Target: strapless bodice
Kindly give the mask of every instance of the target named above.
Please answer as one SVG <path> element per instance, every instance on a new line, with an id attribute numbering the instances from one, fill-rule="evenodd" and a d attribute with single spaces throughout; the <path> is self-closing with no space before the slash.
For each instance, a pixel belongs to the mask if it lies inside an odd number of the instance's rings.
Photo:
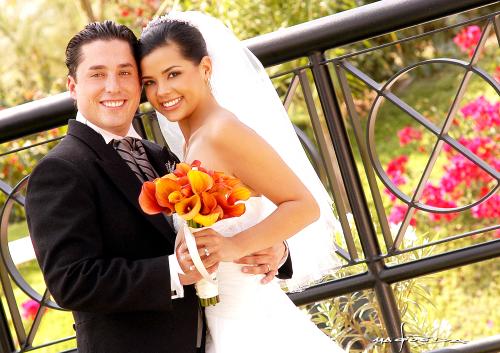
<path id="1" fill-rule="evenodd" d="M 216 223 L 210 227 L 222 235 L 228 237 L 230 237 L 246 229 L 247 229 L 260 222 L 265 216 L 263 208 L 263 202 L 262 197 L 255 196 L 249 198 L 245 203 L 245 213 L 238 217 L 230 218 L 221 220 Z"/>
<path id="2" fill-rule="evenodd" d="M 277 280 L 267 284 L 261 284 L 262 275 L 251 275 L 241 272 L 242 265 L 229 262 L 221 262 L 217 274 L 220 302 L 216 305 L 205 308 L 206 321 L 208 326 L 206 353 L 250 353 L 259 352 L 264 353 L 279 352 L 300 353 L 308 351 L 320 353 L 345 353 L 313 324 L 306 315 L 295 306 L 281 289 Z M 258 223 L 270 213 L 262 197 L 253 197 L 246 201 L 246 212 L 241 216 L 220 221 L 211 227 L 223 236 L 230 237 Z"/>
<path id="3" fill-rule="evenodd" d="M 217 272 L 217 278 L 219 285 L 219 294 L 221 302 L 215 306 L 206 308 L 206 315 L 216 314 L 217 316 L 232 317 L 248 316 L 255 312 L 252 308 L 253 305 L 257 305 L 266 292 L 272 287 L 276 286 L 280 287 L 278 283 L 266 285 L 259 283 L 264 275 L 252 275 L 246 274 L 241 271 L 243 265 L 238 264 L 231 262 L 221 262 Z M 262 202 L 262 197 L 251 197 L 245 203 L 246 209 L 244 214 L 238 217 L 230 218 L 221 220 L 210 227 L 223 236 L 230 237 L 238 233 L 251 227 L 259 222 L 266 216 Z M 174 216 L 174 224 L 177 229 L 180 223 L 178 217 Z"/>

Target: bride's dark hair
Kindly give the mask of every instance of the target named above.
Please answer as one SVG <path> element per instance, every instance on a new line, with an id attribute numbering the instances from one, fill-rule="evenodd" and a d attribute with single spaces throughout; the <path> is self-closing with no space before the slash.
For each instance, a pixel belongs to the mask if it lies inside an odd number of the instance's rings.
<path id="1" fill-rule="evenodd" d="M 206 44 L 201 33 L 198 29 L 186 22 L 177 20 L 172 20 L 164 18 L 160 18 L 151 22 L 142 33 L 139 42 L 139 48 L 140 60 L 156 49 L 174 43 L 179 47 L 183 56 L 196 64 L 200 63 L 203 57 L 208 55 Z"/>

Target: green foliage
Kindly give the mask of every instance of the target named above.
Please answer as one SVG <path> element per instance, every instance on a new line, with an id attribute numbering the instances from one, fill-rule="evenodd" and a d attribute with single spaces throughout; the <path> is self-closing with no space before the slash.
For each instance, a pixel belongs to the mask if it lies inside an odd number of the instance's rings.
<path id="1" fill-rule="evenodd" d="M 73 3 L 62 0 L 52 0 L 48 5 L 46 0 L 25 1 L 5 1 L 0 12 L 0 50 L 8 55 L 2 55 L 2 64 L 0 68 L 0 106 L 12 106 L 63 91 L 65 87 L 64 50 L 71 35 L 81 28 L 83 24 Z M 60 21 L 61 18 L 69 18 L 71 21 Z"/>
<path id="2" fill-rule="evenodd" d="M 390 343 L 376 343 L 375 340 L 389 337 L 383 325 L 381 312 L 374 290 L 365 290 L 340 296 L 311 305 L 305 307 L 314 321 L 320 328 L 352 353 L 370 352 L 381 353 L 391 353 Z M 392 287 L 395 299 L 405 326 L 405 333 L 409 335 L 432 336 L 435 332 L 433 324 L 426 319 L 427 312 L 434 308 L 428 280 L 416 279 L 396 283 Z M 411 252 L 404 253 L 399 256 L 398 262 L 408 262 L 431 256 L 434 248 L 430 247 Z M 334 278 L 343 278 L 363 272 L 353 267 L 348 267 L 341 269 Z M 358 233 L 354 224 L 352 217 L 348 217 L 351 230 L 356 243 L 358 253 L 362 254 Z M 433 238 L 427 234 L 423 234 L 420 242 L 430 242 Z"/>
<path id="3" fill-rule="evenodd" d="M 0 154 L 6 154 L 0 158 L 0 180 L 8 184 L 13 187 L 32 171 L 38 161 L 46 155 L 50 149 L 56 145 L 59 141 L 54 141 L 46 143 L 43 142 L 56 138 L 64 134 L 66 127 L 54 129 L 38 134 L 9 142 L 4 144 L 0 144 Z M 14 208 L 11 218 L 11 222 L 18 222 L 25 218 L 24 211 L 18 208 Z M 0 204 L 3 205 L 7 198 L 5 194 L 0 192 Z M 24 147 L 31 146 L 40 143 L 40 145 L 23 150 Z M 18 152 L 11 152 L 22 149 Z"/>

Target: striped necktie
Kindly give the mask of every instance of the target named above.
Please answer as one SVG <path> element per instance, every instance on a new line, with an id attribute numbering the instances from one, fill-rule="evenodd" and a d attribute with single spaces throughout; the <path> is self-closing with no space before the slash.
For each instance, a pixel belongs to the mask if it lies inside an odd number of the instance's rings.
<path id="1" fill-rule="evenodd" d="M 112 140 L 112 145 L 125 162 L 136 175 L 141 182 L 153 180 L 158 177 L 158 175 L 151 165 L 148 159 L 143 145 L 140 139 L 128 136 L 119 140 Z"/>

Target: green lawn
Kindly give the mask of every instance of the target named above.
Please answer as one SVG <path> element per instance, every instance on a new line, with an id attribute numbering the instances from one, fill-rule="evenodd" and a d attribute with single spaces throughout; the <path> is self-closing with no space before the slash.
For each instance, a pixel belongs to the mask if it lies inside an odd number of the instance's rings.
<path id="1" fill-rule="evenodd" d="M 9 241 L 11 241 L 19 239 L 25 237 L 29 235 L 28 227 L 26 222 L 17 222 L 19 223 L 14 223 L 9 225 L 8 231 Z"/>
<path id="2" fill-rule="evenodd" d="M 73 323 L 73 318 L 70 312 L 51 309 L 48 309 L 45 313 L 34 341 L 34 346 L 41 345 L 50 341 L 57 340 L 66 337 L 74 336 L 74 331 L 72 327 Z M 43 280 L 37 261 L 33 260 L 23 264 L 18 267 L 20 273 L 25 279 L 38 293 L 43 294 L 46 287 Z M 74 347 L 76 342 L 73 339 L 56 345 L 43 348 L 36 351 L 42 353 L 56 353 Z M 30 298 L 20 289 L 14 284 L 14 292 L 19 308 L 21 304 Z M 32 319 L 22 319 L 27 333 L 30 329 L 32 324 Z M 4 308 L 8 308 L 4 297 L 2 301 Z M 11 332 L 15 332 L 12 328 Z"/>

